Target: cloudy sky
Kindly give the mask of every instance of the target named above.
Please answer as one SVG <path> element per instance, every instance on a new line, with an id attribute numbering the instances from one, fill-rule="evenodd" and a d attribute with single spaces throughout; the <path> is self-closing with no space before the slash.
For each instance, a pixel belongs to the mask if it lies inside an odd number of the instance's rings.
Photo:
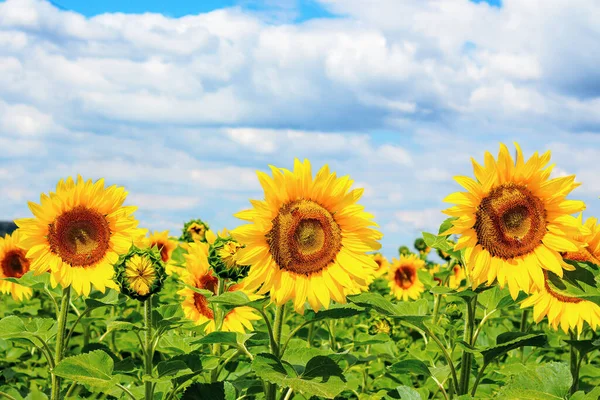
<path id="1" fill-rule="evenodd" d="M 600 57 L 600 3 L 595 0 L 512 0 L 481 2 L 462 0 L 368 0 L 324 0 L 250 0 L 162 1 L 64 0 L 57 1 L 9 0 L 0 3 L 0 220 L 30 216 L 26 203 L 53 189 L 58 179 L 76 174 L 128 187 L 130 204 L 140 206 L 137 215 L 144 226 L 178 234 L 184 221 L 201 216 L 215 229 L 237 226 L 233 213 L 248 207 L 248 198 L 263 198 L 254 171 L 267 169 L 268 164 L 290 168 L 294 157 L 311 159 L 316 169 L 326 163 L 341 175 L 349 174 L 365 190 L 364 202 L 384 231 L 384 254 L 392 256 L 400 244 L 410 243 L 424 230 L 435 230 L 442 220 L 443 197 L 459 188 L 452 180 L 453 175 L 472 175 L 470 157 L 482 160 L 485 149 L 497 153 L 499 142 L 519 141 L 527 155 L 552 149 L 556 175 L 575 174 L 582 185 L 570 197 L 588 201 L 587 215 L 600 215 Z"/>

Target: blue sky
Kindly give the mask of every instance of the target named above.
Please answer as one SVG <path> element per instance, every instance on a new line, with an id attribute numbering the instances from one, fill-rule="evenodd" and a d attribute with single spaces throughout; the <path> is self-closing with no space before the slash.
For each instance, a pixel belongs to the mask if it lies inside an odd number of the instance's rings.
<path id="1" fill-rule="evenodd" d="M 470 156 L 481 161 L 485 150 L 497 153 L 499 142 L 520 142 L 527 156 L 536 151 L 552 150 L 555 176 L 574 174 L 582 185 L 570 197 L 587 201 L 586 215 L 600 215 L 600 88 L 599 55 L 589 51 L 600 39 L 600 32 L 593 16 L 600 11 L 597 1 L 519 0 L 487 3 L 467 1 L 375 0 L 365 9 L 363 0 L 152 2 L 9 0 L 0 3 L 0 204 L 4 220 L 29 216 L 27 202 L 52 189 L 60 178 L 77 174 L 126 186 L 142 225 L 154 230 L 169 229 L 175 236 L 185 220 L 201 217 L 217 230 L 239 224 L 231 214 L 248 207 L 248 199 L 262 197 L 255 170 L 268 171 L 268 164 L 290 168 L 295 157 L 311 159 L 315 171 L 326 162 L 340 175 L 348 175 L 366 192 L 361 202 L 374 214 L 384 234 L 383 253 L 392 257 L 400 244 L 411 244 L 421 231 L 434 231 L 443 219 L 444 196 L 460 189 L 451 177 L 472 174 Z"/>

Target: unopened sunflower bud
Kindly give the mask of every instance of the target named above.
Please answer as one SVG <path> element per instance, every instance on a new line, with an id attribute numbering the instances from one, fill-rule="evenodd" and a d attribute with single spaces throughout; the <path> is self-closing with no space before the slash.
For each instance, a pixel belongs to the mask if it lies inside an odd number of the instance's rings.
<path id="1" fill-rule="evenodd" d="M 446 316 L 452 320 L 460 319 L 463 315 L 463 313 L 461 309 L 455 303 L 451 303 L 446 306 Z"/>
<path id="2" fill-rule="evenodd" d="M 236 260 L 236 255 L 239 249 L 245 247 L 230 237 L 223 237 L 219 236 L 210 247 L 209 254 L 209 262 L 215 272 L 215 274 L 221 278 L 236 281 L 243 279 L 247 274 L 249 269 L 249 265 L 239 265 Z"/>
<path id="3" fill-rule="evenodd" d="M 390 335 L 393 333 L 393 328 L 390 322 L 386 319 L 382 319 L 375 321 L 369 328 L 368 333 L 371 335 L 375 335 L 379 333 L 382 333 Z"/>
<path id="4" fill-rule="evenodd" d="M 131 298 L 143 301 L 151 295 L 160 291 L 166 276 L 165 267 L 157 247 L 142 249 L 132 246 L 127 253 L 119 257 L 118 262 L 114 265 L 115 273 L 115 281 L 119 285 L 121 292 Z"/>
<path id="5" fill-rule="evenodd" d="M 184 226 L 182 235 L 179 240 L 185 242 L 193 242 L 197 241 L 205 243 L 206 241 L 206 233 L 209 229 L 208 225 L 200 219 L 194 219 L 196 220 L 191 220 L 185 223 Z"/>
<path id="6" fill-rule="evenodd" d="M 405 256 L 410 254 L 411 253 L 409 248 L 406 246 L 400 246 L 399 249 L 399 254 L 401 255 L 405 255 Z"/>

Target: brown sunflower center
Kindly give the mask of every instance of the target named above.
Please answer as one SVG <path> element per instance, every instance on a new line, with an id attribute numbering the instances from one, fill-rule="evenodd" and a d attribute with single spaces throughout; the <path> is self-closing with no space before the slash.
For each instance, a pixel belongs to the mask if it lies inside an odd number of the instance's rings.
<path id="1" fill-rule="evenodd" d="M 19 278 L 29 271 L 29 260 L 25 256 L 25 252 L 21 250 L 12 250 L 7 252 L 2 260 L 1 266 L 4 277 Z"/>
<path id="2" fill-rule="evenodd" d="M 552 289 L 548 283 L 549 280 L 548 275 L 546 271 L 544 271 L 544 276 L 545 280 L 544 283 L 547 293 L 561 302 L 568 303 L 579 303 L 584 300 L 583 299 L 575 297 L 569 296 L 556 292 Z"/>
<path id="3" fill-rule="evenodd" d="M 84 267 L 92 265 L 101 260 L 105 255 L 109 247 L 111 233 L 108 222 L 105 216 L 94 210 L 81 206 L 79 206 L 71 210 L 61 214 L 49 225 L 48 236 L 48 241 L 52 252 L 56 254 L 65 262 L 73 266 Z"/>
<path id="4" fill-rule="evenodd" d="M 476 213 L 476 221 L 474 227 L 480 244 L 494 257 L 509 259 L 531 253 L 536 247 L 540 245 L 546 233 L 546 211 L 542 202 L 539 198 L 533 195 L 531 191 L 524 186 L 507 183 L 499 186 L 491 190 L 489 194 L 483 199 Z"/>
<path id="5" fill-rule="evenodd" d="M 197 310 L 200 314 L 210 319 L 214 319 L 214 314 L 208 303 L 208 301 L 206 297 L 200 293 L 194 292 L 194 303 Z M 196 281 L 196 288 L 201 289 L 210 290 L 215 295 L 217 291 L 218 279 L 211 275 L 205 275 Z"/>
<path id="6" fill-rule="evenodd" d="M 600 260 L 586 248 L 582 248 L 577 252 L 564 252 L 560 255 L 565 259 L 581 262 L 589 262 L 593 264 L 600 265 Z"/>
<path id="7" fill-rule="evenodd" d="M 411 287 L 416 279 L 417 274 L 415 268 L 408 266 L 400 266 L 395 272 L 394 278 L 397 285 L 403 289 L 407 289 Z"/>
<path id="8" fill-rule="evenodd" d="M 312 200 L 298 200 L 285 205 L 280 209 L 278 214 L 272 222 L 273 226 L 266 236 L 272 255 L 279 267 L 288 271 L 306 275 L 320 271 L 333 262 L 341 247 L 341 230 L 330 212 Z"/>

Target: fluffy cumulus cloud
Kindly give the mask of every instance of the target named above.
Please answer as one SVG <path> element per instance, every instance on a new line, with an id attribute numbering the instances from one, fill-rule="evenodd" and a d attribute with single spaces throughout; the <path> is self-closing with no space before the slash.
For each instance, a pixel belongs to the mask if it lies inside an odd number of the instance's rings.
<path id="1" fill-rule="evenodd" d="M 591 51 L 600 38 L 600 6 L 596 0 L 504 0 L 501 7 L 461 0 L 372 0 L 367 8 L 361 0 L 319 0 L 320 6 L 336 17 L 294 22 L 294 1 L 271 7 L 270 12 L 250 12 L 244 5 L 176 18 L 153 13 L 137 14 L 109 13 L 87 17 L 40 0 L 8 0 L 0 4 L 0 200 L 5 219 L 29 215 L 26 202 L 51 189 L 58 179 L 77 173 L 127 187 L 143 224 L 153 229 L 179 229 L 184 220 L 200 216 L 218 228 L 237 224 L 231 214 L 247 206 L 249 198 L 262 197 L 255 170 L 267 170 L 268 164 L 291 168 L 294 156 L 311 158 L 316 168 L 326 162 L 341 175 L 349 174 L 365 191 L 363 201 L 385 233 L 384 253 L 394 255 L 398 244 L 411 242 L 423 230 L 434 230 L 443 219 L 441 198 L 459 188 L 450 178 L 457 174 L 471 175 L 469 157 L 481 159 L 485 150 L 497 151 L 498 141 L 520 141 L 526 152 L 553 150 L 557 176 L 574 173 L 583 184 L 573 196 L 589 201 L 588 214 L 599 214 L 600 100 L 600 53 Z"/>

